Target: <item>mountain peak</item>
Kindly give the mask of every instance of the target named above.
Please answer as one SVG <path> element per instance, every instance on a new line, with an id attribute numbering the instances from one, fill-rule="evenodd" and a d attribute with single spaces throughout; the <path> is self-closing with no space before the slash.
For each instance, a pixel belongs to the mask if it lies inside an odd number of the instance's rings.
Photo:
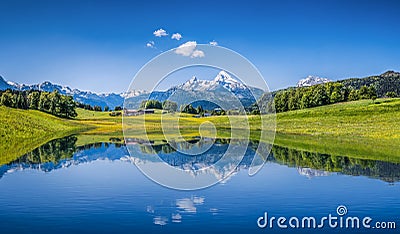
<path id="1" fill-rule="evenodd" d="M 220 83 L 238 83 L 240 82 L 230 76 L 227 72 L 223 71 L 220 71 L 216 77 L 214 79 L 215 82 Z"/>
<path id="2" fill-rule="evenodd" d="M 297 87 L 302 87 L 311 86 L 319 84 L 331 82 L 331 80 L 326 78 L 324 78 L 317 76 L 310 75 L 305 78 L 298 81 L 297 83 Z"/>
<path id="3" fill-rule="evenodd" d="M 386 77 L 400 76 L 400 72 L 396 72 L 391 70 L 389 70 L 379 76 Z"/>
<path id="4" fill-rule="evenodd" d="M 194 76 L 188 81 L 192 83 L 199 81 L 198 80 L 196 76 L 195 76 Z"/>

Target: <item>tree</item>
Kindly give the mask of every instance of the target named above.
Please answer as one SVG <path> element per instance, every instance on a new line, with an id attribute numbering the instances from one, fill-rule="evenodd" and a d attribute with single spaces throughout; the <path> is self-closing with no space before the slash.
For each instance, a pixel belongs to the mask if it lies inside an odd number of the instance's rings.
<path id="1" fill-rule="evenodd" d="M 199 115 L 203 114 L 204 111 L 201 105 L 199 105 L 196 109 L 197 114 L 201 114 Z"/>
<path id="2" fill-rule="evenodd" d="M 146 100 L 142 101 L 142 102 L 140 106 L 141 109 L 163 109 L 162 107 L 162 103 L 157 100 Z"/>
<path id="3" fill-rule="evenodd" d="M 302 93 L 303 89 L 298 88 L 294 90 L 291 90 L 289 94 L 288 107 L 289 110 L 296 110 L 301 108 L 301 103 Z"/>
<path id="4" fill-rule="evenodd" d="M 122 109 L 122 107 L 120 106 L 116 106 L 114 109 L 114 111 L 121 111 Z"/>
<path id="5" fill-rule="evenodd" d="M 46 112 L 49 112 L 50 106 L 50 101 L 48 97 L 48 94 L 50 93 L 45 92 L 41 92 L 39 100 L 39 110 Z"/>
<path id="6" fill-rule="evenodd" d="M 312 93 L 309 89 L 309 91 L 305 92 L 302 97 L 301 102 L 301 107 L 302 109 L 311 107 L 313 106 L 312 103 Z"/>
<path id="7" fill-rule="evenodd" d="M 368 94 L 369 98 L 373 100 L 373 102 L 377 99 L 377 95 L 376 90 L 374 86 L 370 86 L 368 90 Z"/>
<path id="8" fill-rule="evenodd" d="M 197 110 L 190 104 L 189 104 L 185 106 L 184 106 L 182 111 L 180 112 L 192 114 L 197 114 Z"/>
<path id="9" fill-rule="evenodd" d="M 355 101 L 360 99 L 359 90 L 352 89 L 349 94 L 348 100 L 351 101 Z"/>
<path id="10" fill-rule="evenodd" d="M 145 109 L 146 105 L 148 100 L 143 100 L 140 105 L 139 108 L 141 109 Z"/>
<path id="11" fill-rule="evenodd" d="M 288 92 L 286 91 L 281 91 L 277 93 L 274 98 L 275 104 L 276 112 L 283 112 L 288 110 Z"/>
<path id="12" fill-rule="evenodd" d="M 17 95 L 16 107 L 20 109 L 28 109 L 28 106 L 25 92 L 18 92 Z"/>
<path id="13" fill-rule="evenodd" d="M 7 91 L 3 93 L 1 97 L 1 104 L 8 107 L 12 107 L 12 94 L 11 90 L 5 90 Z"/>
<path id="14" fill-rule="evenodd" d="M 330 102 L 332 103 L 336 103 L 342 101 L 342 96 L 340 92 L 334 91 L 333 91 L 330 97 Z"/>
<path id="15" fill-rule="evenodd" d="M 69 118 L 73 118 L 77 116 L 77 114 L 75 108 L 76 108 L 76 104 L 72 96 L 61 96 L 60 111 L 59 116 L 62 117 Z"/>
<path id="16" fill-rule="evenodd" d="M 172 101 L 167 100 L 162 103 L 162 108 L 167 111 L 172 112 L 178 111 L 177 110 L 177 104 L 176 102 L 172 102 Z"/>
<path id="17" fill-rule="evenodd" d="M 368 99 L 370 98 L 369 91 L 368 87 L 364 85 L 364 86 L 361 87 L 359 91 L 360 99 Z"/>
<path id="18" fill-rule="evenodd" d="M 312 102 L 313 106 L 320 106 L 325 105 L 329 103 L 329 98 L 327 94 L 326 89 L 324 85 L 317 85 L 313 87 L 314 89 L 312 98 Z"/>
<path id="19" fill-rule="evenodd" d="M 389 98 L 393 98 L 397 97 L 397 94 L 395 92 L 391 91 L 392 92 L 388 92 L 384 95 Z"/>
<path id="20" fill-rule="evenodd" d="M 340 102 L 344 100 L 344 93 L 342 93 L 343 88 L 343 84 L 339 83 L 327 83 L 330 85 L 327 85 L 327 91 L 330 98 L 330 103 L 335 103 Z"/>
<path id="21" fill-rule="evenodd" d="M 105 112 L 108 112 L 110 110 L 109 106 L 105 106 L 104 109 Z"/>
<path id="22" fill-rule="evenodd" d="M 38 91 L 34 91 L 30 93 L 29 93 L 27 98 L 28 100 L 28 105 L 29 109 L 36 109 L 34 110 L 38 109 L 39 105 L 40 93 Z"/>
<path id="23" fill-rule="evenodd" d="M 94 111 L 98 111 L 101 112 L 102 111 L 102 107 L 97 105 L 94 106 Z"/>
<path id="24" fill-rule="evenodd" d="M 56 90 L 52 92 L 48 95 L 49 103 L 49 107 L 48 112 L 49 112 L 54 115 L 58 115 L 59 112 L 60 114 L 60 110 L 61 96 L 57 90 Z"/>

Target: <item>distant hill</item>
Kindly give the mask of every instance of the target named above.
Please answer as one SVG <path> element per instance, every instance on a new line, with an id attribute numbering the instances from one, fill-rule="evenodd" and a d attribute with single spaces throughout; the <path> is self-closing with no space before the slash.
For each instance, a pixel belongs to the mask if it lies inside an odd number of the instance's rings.
<path id="1" fill-rule="evenodd" d="M 278 92 L 286 90 L 312 86 L 324 83 L 332 82 L 333 83 L 341 83 L 346 87 L 352 89 L 359 89 L 363 86 L 369 86 L 373 85 L 376 89 L 378 97 L 384 97 L 387 92 L 395 92 L 400 97 L 400 72 L 388 71 L 384 73 L 379 75 L 370 76 L 362 78 L 349 78 L 341 80 L 335 81 L 330 80 L 329 79 L 310 76 L 306 78 L 301 80 L 297 83 L 297 87 L 291 87 L 283 89 L 277 90 L 271 92 L 273 96 Z M 326 80 L 321 81 L 322 79 L 326 79 Z M 316 80 L 315 78 L 320 78 Z"/>
<path id="2" fill-rule="evenodd" d="M 388 92 L 395 92 L 399 97 L 400 93 L 400 72 L 388 71 L 380 75 L 372 76 L 371 76 L 363 78 L 353 78 L 341 80 L 337 81 L 337 82 L 341 83 L 346 87 L 352 88 L 355 89 L 360 89 L 363 85 L 369 86 L 373 85 L 376 89 L 376 90 L 378 97 L 383 97 Z"/>

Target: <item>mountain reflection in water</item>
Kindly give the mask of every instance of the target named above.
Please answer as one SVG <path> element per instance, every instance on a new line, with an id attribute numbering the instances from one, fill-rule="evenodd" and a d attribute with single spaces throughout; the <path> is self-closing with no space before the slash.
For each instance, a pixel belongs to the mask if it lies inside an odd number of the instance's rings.
<path id="1" fill-rule="evenodd" d="M 5 174 L 20 170 L 33 169 L 48 172 L 62 168 L 70 167 L 84 163 L 90 163 L 97 160 L 117 160 L 138 163 L 143 163 L 154 160 L 154 157 L 159 157 L 165 162 L 172 166 L 187 170 L 194 170 L 211 165 L 218 161 L 226 151 L 230 144 L 240 144 L 240 141 L 233 141 L 229 139 L 215 139 L 214 144 L 205 153 L 198 155 L 185 155 L 180 153 L 175 149 L 189 149 L 192 147 L 202 147 L 203 142 L 198 138 L 188 141 L 154 144 L 154 142 L 131 138 L 126 140 L 125 142 L 117 138 L 111 138 L 109 142 L 98 142 L 81 146 L 77 146 L 77 136 L 70 136 L 53 140 L 22 156 L 16 160 L 4 165 L 0 165 L 0 179 Z M 254 158 L 259 156 L 266 157 L 269 163 L 275 163 L 297 168 L 300 175 L 308 176 L 309 178 L 319 176 L 329 176 L 330 172 L 356 176 L 365 176 L 382 180 L 391 183 L 400 181 L 400 164 L 381 161 L 350 158 L 345 156 L 338 156 L 298 150 L 280 146 L 273 145 L 270 155 L 255 154 L 257 147 L 267 149 L 272 146 L 262 142 L 250 141 L 246 151 L 245 155 L 236 170 L 248 169 Z M 135 148 L 136 155 L 129 155 L 126 146 Z"/>

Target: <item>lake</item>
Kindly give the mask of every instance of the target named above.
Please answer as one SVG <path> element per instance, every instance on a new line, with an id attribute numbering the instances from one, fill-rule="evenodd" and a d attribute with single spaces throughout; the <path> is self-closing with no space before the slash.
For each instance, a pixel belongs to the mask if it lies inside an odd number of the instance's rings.
<path id="1" fill-rule="evenodd" d="M 265 164 L 261 170 L 253 176 L 249 176 L 249 168 L 255 156 L 253 147 L 258 142 L 250 142 L 239 165 L 231 175 L 220 183 L 205 189 L 186 191 L 171 189 L 157 184 L 143 174 L 135 164 L 149 164 L 156 157 L 177 168 L 194 168 L 215 162 L 233 141 L 226 139 L 217 139 L 207 152 L 195 157 L 181 155 L 170 144 L 154 145 L 149 142 L 133 139 L 127 145 L 120 139 L 110 139 L 110 142 L 100 142 L 77 146 L 77 136 L 71 136 L 49 142 L 12 162 L 0 166 L 0 233 L 69 233 L 74 232 L 97 233 L 125 232 L 134 233 L 250 233 L 257 232 L 264 233 L 321 232 L 320 228 L 278 228 L 276 220 L 272 227 L 258 228 L 257 220 L 267 212 L 268 217 L 298 217 L 301 223 L 302 217 L 314 217 L 318 222 L 330 214 L 337 217 L 372 217 L 372 227 L 377 222 L 395 221 L 398 229 L 332 228 L 326 223 L 322 230 L 328 233 L 352 232 L 387 233 L 398 233 L 400 222 L 400 164 L 382 161 L 358 159 L 298 150 L 282 146 L 273 146 Z M 341 216 L 336 209 L 344 205 L 348 212 Z M 211 175 L 216 177 L 221 176 L 216 169 Z M 194 141 L 192 146 L 194 150 L 200 146 Z M 131 148 L 135 154 L 129 155 L 127 146 Z"/>

